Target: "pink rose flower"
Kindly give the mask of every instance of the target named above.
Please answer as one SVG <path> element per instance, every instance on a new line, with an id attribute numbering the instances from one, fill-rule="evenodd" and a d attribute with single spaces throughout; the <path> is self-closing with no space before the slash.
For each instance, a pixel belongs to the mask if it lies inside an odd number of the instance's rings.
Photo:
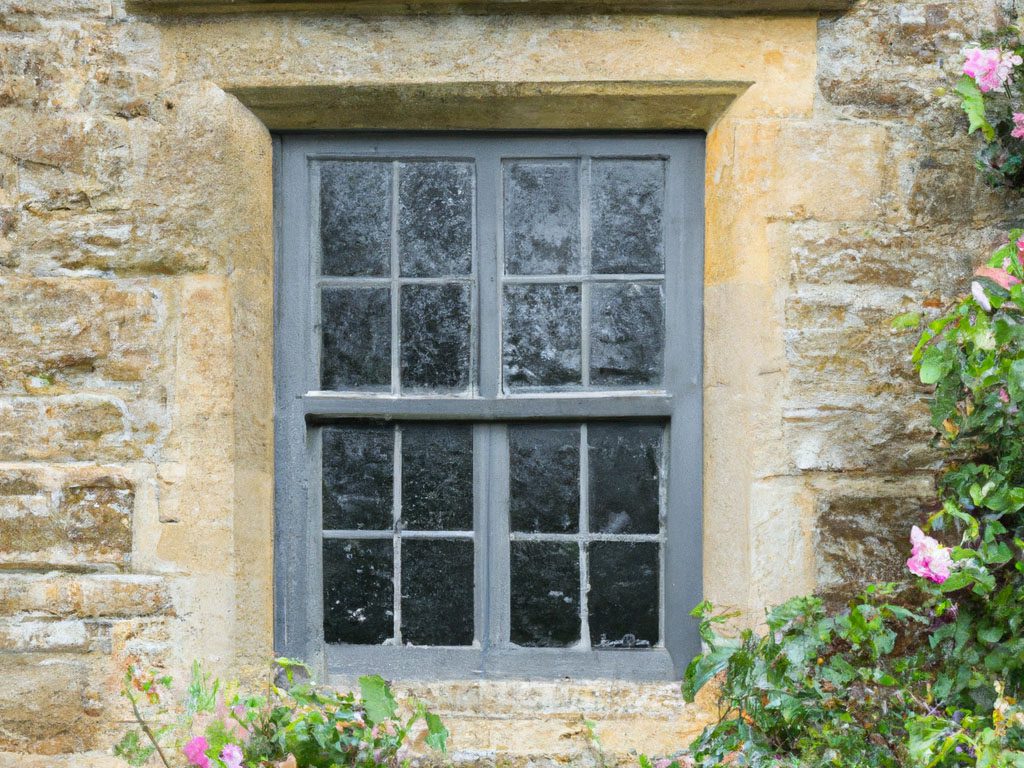
<path id="1" fill-rule="evenodd" d="M 999 389 L 998 394 L 999 400 L 1005 404 L 1010 404 L 1010 397 L 1008 392 L 1004 387 Z"/>
<path id="2" fill-rule="evenodd" d="M 939 544 L 937 540 L 924 534 L 917 526 L 913 526 L 911 531 L 912 553 L 906 564 L 909 570 L 916 575 L 926 578 L 938 584 L 944 583 L 949 577 L 953 564 L 950 549 Z"/>
<path id="3" fill-rule="evenodd" d="M 1011 136 L 1015 138 L 1024 138 L 1024 113 L 1015 112 L 1012 116 L 1014 124 L 1014 127 L 1011 132 Z M 1019 247 L 1019 240 L 1018 245 Z"/>
<path id="4" fill-rule="evenodd" d="M 183 746 L 183 752 L 188 760 L 190 765 L 200 768 L 210 768 L 210 762 L 205 753 L 209 746 L 205 738 L 201 736 L 196 736 Z"/>
<path id="5" fill-rule="evenodd" d="M 984 277 L 990 279 L 1001 287 L 1008 290 L 1012 285 L 1022 282 L 1012 275 L 1005 269 L 994 267 L 982 266 L 975 271 L 975 276 Z"/>
<path id="6" fill-rule="evenodd" d="M 1024 59 L 1012 52 L 1004 52 L 1000 49 L 986 49 L 975 48 L 967 50 L 967 58 L 963 67 L 963 72 L 975 80 L 982 92 L 989 92 L 1000 88 L 1011 79 L 1014 67 L 1024 63 Z"/>
<path id="7" fill-rule="evenodd" d="M 234 744 L 227 744 L 222 750 L 220 754 L 220 760 L 224 762 L 226 768 L 242 768 L 243 753 L 240 747 Z"/>

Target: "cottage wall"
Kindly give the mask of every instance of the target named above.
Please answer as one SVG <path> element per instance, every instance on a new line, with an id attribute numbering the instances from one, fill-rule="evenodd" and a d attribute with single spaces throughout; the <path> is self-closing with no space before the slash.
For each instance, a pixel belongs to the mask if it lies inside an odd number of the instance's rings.
<path id="1" fill-rule="evenodd" d="M 670 14 L 463 13 L 356 16 L 282 10 L 188 16 L 121 0 L 0 0 L 0 676 L 0 766 L 104 766 L 117 764 L 104 754 L 126 713 L 116 694 L 128 660 L 163 666 L 181 677 L 194 657 L 231 675 L 256 676 L 273 653 L 272 128 L 694 128 L 708 131 L 706 184 L 704 581 L 706 596 L 756 621 L 765 606 L 812 589 L 838 595 L 849 584 L 898 572 L 909 526 L 930 498 L 933 462 L 926 415 L 908 361 L 910 339 L 887 330 L 891 315 L 943 306 L 1022 209 L 1017 199 L 983 188 L 971 168 L 972 142 L 948 90 L 967 40 L 1014 18 L 1010 0 L 860 0 L 846 14 L 723 17 Z M 609 753 L 672 751 L 701 728 L 709 710 L 682 704 L 675 683 L 467 681 L 408 685 L 446 716 L 460 758 L 509 765 L 592 762 L 583 719 L 593 720 Z"/>

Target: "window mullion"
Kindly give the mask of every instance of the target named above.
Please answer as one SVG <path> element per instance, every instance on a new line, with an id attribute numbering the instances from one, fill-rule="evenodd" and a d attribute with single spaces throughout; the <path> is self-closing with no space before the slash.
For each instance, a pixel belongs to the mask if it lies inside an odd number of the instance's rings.
<path id="1" fill-rule="evenodd" d="M 501 237 L 501 189 L 500 154 L 494 149 L 481 150 L 477 158 L 477 182 L 475 200 L 476 251 L 475 255 L 478 280 L 478 314 L 477 318 L 479 345 L 478 373 L 480 395 L 485 398 L 494 398 L 500 395 L 501 355 L 500 281 L 502 252 Z"/>
<path id="2" fill-rule="evenodd" d="M 507 434 L 507 427 L 502 424 L 481 425 L 477 428 L 486 435 L 486 447 L 480 462 L 486 467 L 487 483 L 481 494 L 486 494 L 485 515 L 486 544 L 484 548 L 487 571 L 485 583 L 485 614 L 487 627 L 484 664 L 486 672 L 487 651 L 496 651 L 508 646 L 510 635 L 510 606 L 509 601 L 510 579 L 509 494 L 509 458 Z"/>

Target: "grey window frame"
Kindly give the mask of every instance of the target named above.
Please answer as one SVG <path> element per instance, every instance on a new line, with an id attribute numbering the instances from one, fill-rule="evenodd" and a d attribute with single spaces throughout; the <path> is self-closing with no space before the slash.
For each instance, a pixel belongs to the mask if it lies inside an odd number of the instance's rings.
<path id="1" fill-rule="evenodd" d="M 303 659 L 328 676 L 372 672 L 409 679 L 500 678 L 612 678 L 660 680 L 677 678 L 699 646 L 696 623 L 688 612 L 702 597 L 702 440 L 704 133 L 356 133 L 274 134 L 275 296 L 274 376 L 275 380 L 275 652 Z M 328 646 L 323 642 L 319 425 L 352 419 L 464 421 L 498 424 L 499 430 L 474 430 L 474 482 L 491 484 L 477 495 L 492 501 L 507 484 L 507 442 L 499 437 L 506 422 L 587 420 L 660 418 L 668 423 L 667 488 L 662 571 L 662 644 L 649 650 L 512 648 L 491 643 L 490 632 L 507 635 L 508 561 L 495 572 L 493 554 L 509 543 L 507 497 L 503 522 L 488 520 L 479 498 L 474 505 L 474 541 L 487 550 L 490 572 L 484 572 L 477 557 L 475 592 L 477 629 L 483 632 L 482 647 Z M 498 273 L 502 159 L 581 155 L 615 156 L 660 155 L 666 158 L 665 257 L 665 345 L 663 386 L 656 389 L 504 394 L 501 385 L 501 318 L 493 299 L 502 288 Z M 476 163 L 475 293 L 473 327 L 477 377 L 468 395 L 411 396 L 319 392 L 319 360 L 314 353 L 313 252 L 316 196 L 310 164 L 326 158 L 470 158 Z M 505 477 L 490 477 L 487 469 L 504 466 Z"/>

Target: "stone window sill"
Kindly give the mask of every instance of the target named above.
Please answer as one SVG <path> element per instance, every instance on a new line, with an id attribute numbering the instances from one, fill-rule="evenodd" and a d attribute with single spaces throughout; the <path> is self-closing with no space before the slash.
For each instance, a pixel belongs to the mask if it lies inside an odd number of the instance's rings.
<path id="1" fill-rule="evenodd" d="M 849 9 L 856 0 L 126 0 L 127 9 L 136 13 L 177 14 L 248 12 L 302 12 L 380 14 L 469 12 L 476 13 L 553 13 L 576 12 L 616 13 L 670 13 L 702 15 L 779 14 L 837 12 Z"/>

